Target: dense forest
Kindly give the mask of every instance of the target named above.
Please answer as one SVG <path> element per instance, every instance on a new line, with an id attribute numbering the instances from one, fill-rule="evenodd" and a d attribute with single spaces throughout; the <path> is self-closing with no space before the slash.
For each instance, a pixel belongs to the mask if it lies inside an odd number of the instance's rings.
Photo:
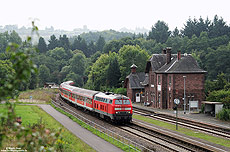
<path id="1" fill-rule="evenodd" d="M 207 91 L 214 90 L 217 85 L 213 84 L 218 78 L 218 75 L 222 74 L 223 81 L 227 84 L 230 77 L 230 48 L 230 28 L 224 20 L 216 15 L 212 20 L 200 18 L 188 19 L 185 23 L 183 28 L 170 31 L 168 25 L 163 21 L 156 22 L 149 33 L 143 34 L 133 34 L 113 31 L 93 32 L 85 33 L 68 38 L 65 34 L 58 37 L 51 35 L 47 43 L 43 37 L 40 37 L 36 47 L 38 48 L 38 52 L 31 52 L 34 62 L 37 66 L 39 74 L 31 76 L 30 84 L 22 84 L 21 88 L 22 90 L 40 87 L 46 82 L 54 82 L 58 84 L 67 80 L 73 80 L 76 86 L 99 90 L 103 90 L 111 88 L 120 88 L 125 78 L 130 72 L 130 67 L 134 62 L 138 67 L 138 71 L 144 71 L 146 62 L 152 54 L 161 53 L 162 49 L 166 47 L 172 47 L 172 52 L 175 53 L 180 50 L 183 53 L 189 53 L 193 55 L 201 67 L 207 71 L 206 77 L 206 81 L 208 89 Z M 0 33 L 0 75 L 4 77 L 4 72 L 12 72 L 9 65 L 8 56 L 5 51 L 9 42 L 20 44 L 24 43 L 19 35 L 14 31 Z M 225 88 L 222 85 L 220 89 Z M 27 46 L 22 46 L 26 48 Z"/>

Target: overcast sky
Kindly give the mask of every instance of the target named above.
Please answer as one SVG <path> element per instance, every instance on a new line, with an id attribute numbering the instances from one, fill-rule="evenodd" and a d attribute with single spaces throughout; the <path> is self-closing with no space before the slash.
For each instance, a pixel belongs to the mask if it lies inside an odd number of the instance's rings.
<path id="1" fill-rule="evenodd" d="M 137 27 L 143 27 L 150 29 L 158 20 L 165 21 L 172 31 L 177 26 L 180 30 L 183 25 L 191 16 L 192 20 L 194 17 L 198 19 L 200 16 L 204 18 L 208 17 L 211 21 L 216 14 L 224 18 L 228 25 L 230 24 L 230 0 L 157 0 L 159 1 L 153 0 L 1 0 L 0 17 L 0 26 L 11 24 L 18 24 L 19 27 L 24 26 L 29 27 L 31 24 L 31 19 L 36 19 L 36 24 L 41 29 L 52 26 L 56 29 L 72 30 L 75 28 L 82 28 L 85 24 L 89 29 L 100 30 L 113 29 L 118 30 L 124 27 L 130 29 L 134 29 Z"/>

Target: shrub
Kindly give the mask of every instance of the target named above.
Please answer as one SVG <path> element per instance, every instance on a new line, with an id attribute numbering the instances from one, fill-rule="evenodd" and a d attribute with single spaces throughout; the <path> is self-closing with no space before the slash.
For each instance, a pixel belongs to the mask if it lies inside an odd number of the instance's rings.
<path id="1" fill-rule="evenodd" d="M 217 115 L 217 117 L 218 119 L 226 121 L 230 121 L 230 109 L 225 109 L 224 107 Z"/>
<path id="2" fill-rule="evenodd" d="M 226 91 L 227 90 L 217 90 L 219 91 L 215 91 L 211 92 L 207 98 L 208 101 L 217 102 L 222 102 L 224 104 L 224 108 L 229 109 L 230 109 L 230 90 Z"/>

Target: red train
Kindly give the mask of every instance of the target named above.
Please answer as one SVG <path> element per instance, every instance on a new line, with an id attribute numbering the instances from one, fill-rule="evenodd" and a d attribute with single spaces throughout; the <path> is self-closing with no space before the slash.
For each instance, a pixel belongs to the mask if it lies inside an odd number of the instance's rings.
<path id="1" fill-rule="evenodd" d="M 108 118 L 116 122 L 130 122 L 132 119 L 132 105 L 131 100 L 127 97 L 119 94 L 107 93 L 102 93 L 102 92 L 85 89 L 72 86 L 73 82 L 74 81 L 69 81 L 62 83 L 60 86 L 60 96 L 65 99 L 74 104 L 90 111 L 97 113 L 100 117 L 104 118 Z"/>

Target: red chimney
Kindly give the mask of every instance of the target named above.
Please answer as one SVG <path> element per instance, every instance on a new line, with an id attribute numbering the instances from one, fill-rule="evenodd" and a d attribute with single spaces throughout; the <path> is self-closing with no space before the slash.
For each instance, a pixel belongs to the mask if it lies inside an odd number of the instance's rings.
<path id="1" fill-rule="evenodd" d="M 137 67 L 134 63 L 131 67 L 131 73 L 136 73 L 136 69 Z"/>
<path id="2" fill-rule="evenodd" d="M 166 62 L 168 65 L 171 61 L 171 47 L 167 47 L 166 50 Z"/>
<path id="3" fill-rule="evenodd" d="M 177 54 L 177 60 L 180 60 L 181 58 L 181 51 L 178 51 Z"/>

